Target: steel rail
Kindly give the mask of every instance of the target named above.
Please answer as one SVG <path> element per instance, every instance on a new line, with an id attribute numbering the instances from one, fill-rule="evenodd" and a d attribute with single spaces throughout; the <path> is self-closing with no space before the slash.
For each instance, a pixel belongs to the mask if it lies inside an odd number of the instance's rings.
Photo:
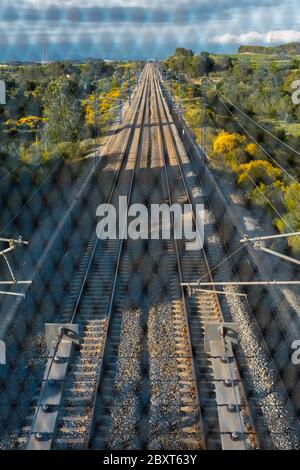
<path id="1" fill-rule="evenodd" d="M 121 153 L 123 156 L 119 165 L 116 176 L 115 176 L 112 188 L 109 195 L 108 201 L 106 205 L 108 207 L 109 203 L 110 204 L 114 194 L 116 186 L 120 176 L 125 163 L 127 151 L 129 151 L 130 142 L 135 130 L 135 126 L 138 118 L 138 111 L 141 105 L 143 99 L 143 95 L 145 88 L 145 84 L 142 89 L 141 94 L 138 100 L 137 106 L 136 106 L 131 124 L 131 128 L 124 143 Z M 77 299 L 70 323 L 74 323 L 82 296 L 92 263 L 97 246 L 99 241 L 98 237 L 96 237 L 85 274 L 79 293 Z"/>
<path id="2" fill-rule="evenodd" d="M 122 253 L 124 245 L 124 237 L 122 236 L 119 243 L 117 259 L 114 276 L 111 295 L 110 296 L 110 302 L 107 315 L 107 322 L 104 340 L 104 345 L 101 364 L 96 382 L 97 386 L 94 396 L 94 399 L 92 407 L 92 416 L 94 415 L 94 411 L 96 404 L 98 393 L 100 389 L 101 379 L 103 372 L 105 360 L 105 353 L 106 355 L 109 339 L 109 333 L 111 322 L 116 289 L 117 282 Z M 128 194 L 128 201 L 130 201 L 136 173 L 137 166 L 140 159 L 142 138 L 143 138 L 143 132 L 146 109 L 146 103 L 149 87 L 149 78 L 147 74 L 145 77 L 145 84 L 143 89 L 141 102 L 142 108 L 142 112 L 141 125 L 139 131 L 139 135 L 136 155 L 132 172 Z M 93 419 L 91 419 L 88 434 L 88 442 L 90 442 L 92 431 L 94 424 Z M 124 235 L 125 227 L 125 220 L 122 230 L 122 235 Z M 137 130 L 135 126 L 134 131 Z"/>
<path id="3" fill-rule="evenodd" d="M 202 419 L 199 395 L 197 383 L 195 366 L 194 362 L 193 351 L 191 341 L 186 301 L 184 291 L 182 285 L 183 280 L 181 266 L 178 243 L 174 236 L 174 244 L 176 256 L 178 272 L 180 290 L 184 316 L 186 325 L 189 348 L 191 352 L 192 373 L 192 377 L 194 384 L 196 399 L 196 406 L 198 407 L 199 417 L 200 430 L 202 435 L 203 447 L 206 448 L 203 419 Z M 158 117 L 160 133 L 160 139 L 162 147 L 163 162 L 164 172 L 164 177 L 167 190 L 169 204 L 172 205 L 172 199 L 170 187 L 169 183 L 168 164 L 168 154 L 165 136 L 163 128 L 162 119 L 159 103 L 157 88 L 157 82 L 154 75 L 154 87 L 157 117 Z M 173 233 L 174 231 L 174 224 L 173 213 L 172 215 L 172 221 Z"/>
<path id="4" fill-rule="evenodd" d="M 131 145 L 131 141 L 134 133 L 136 124 L 138 117 L 139 106 L 140 107 L 143 100 L 146 87 L 146 82 L 142 88 L 140 95 L 137 100 L 137 105 L 134 111 L 132 121 L 131 119 L 130 131 L 127 135 L 126 139 L 121 152 L 122 156 L 121 162 L 119 162 L 117 173 L 114 180 L 112 188 L 109 195 L 109 200 L 108 205 L 114 194 L 116 186 L 120 176 L 122 168 L 123 168 Z M 89 273 L 90 269 L 99 240 L 96 238 L 84 277 L 72 316 L 70 320 L 71 324 L 75 322 L 77 315 L 79 306 Z M 35 414 L 33 419 L 33 423 L 30 429 L 33 429 L 36 418 L 37 412 L 41 404 L 43 397 L 43 389 L 42 389 L 36 408 Z M 51 364 L 48 368 L 47 376 L 49 377 L 55 354 L 53 354 Z M 60 337 L 58 335 L 58 340 L 55 346 L 55 350 L 57 350 L 60 341 Z"/>
<path id="5" fill-rule="evenodd" d="M 196 229 L 197 227 L 194 209 L 194 205 L 191 199 L 189 190 L 185 178 L 180 159 L 180 155 L 179 151 L 174 134 L 168 115 L 166 108 L 165 100 L 162 93 L 161 88 L 159 85 L 157 77 L 156 78 L 156 90 L 158 88 L 161 99 L 161 104 L 164 112 L 165 118 L 169 128 L 172 141 L 172 145 L 175 152 L 176 159 L 182 182 L 189 204 L 193 209 L 192 216 Z M 211 275 L 208 261 L 206 253 L 204 247 L 204 240 L 202 240 L 203 247 L 202 248 L 204 261 L 208 270 L 208 275 L 212 282 L 211 281 L 210 285 L 215 294 L 220 313 L 224 321 L 225 321 L 216 290 L 214 288 L 213 280 Z M 245 436 L 243 423 L 240 412 L 238 412 L 241 430 L 241 435 L 244 436 L 243 440 L 246 447 L 246 440 Z M 227 363 L 229 365 L 229 358 L 227 352 L 225 351 Z M 234 392 L 236 404 L 238 404 L 238 400 L 237 398 L 235 388 Z M 178 246 L 177 242 L 176 243 L 178 252 L 179 266 L 180 264 L 180 258 Z M 186 311 L 187 321 L 188 323 L 188 317 L 186 303 L 185 301 L 185 307 Z M 185 298 L 184 289 L 183 291 L 184 300 Z M 182 282 L 182 289 L 184 284 Z M 229 368 L 231 374 L 231 369 L 229 366 Z M 197 380 L 196 383 L 198 388 Z"/>
<path id="6" fill-rule="evenodd" d="M 276 373 L 280 387 L 288 402 L 292 403 L 291 399 L 284 383 L 279 372 L 278 368 L 272 355 L 266 339 L 263 334 L 256 318 L 253 313 L 252 308 L 250 304 L 248 299 L 246 299 L 249 308 L 251 313 L 258 332 L 260 336 L 264 348 L 266 352 L 269 356 L 274 366 L 274 372 Z M 273 312 L 273 308 L 267 299 L 268 304 L 271 311 L 278 323 L 280 333 L 287 342 L 288 339 L 284 330 L 275 312 Z M 230 261 L 236 277 L 239 281 L 239 276 L 236 269 L 235 265 L 230 256 L 229 257 L 229 261 Z M 190 159 L 191 164 L 194 169 L 198 179 L 199 180 L 198 172 L 196 171 L 194 163 L 192 159 Z M 213 213 L 210 201 L 205 193 L 205 198 L 207 203 Z M 224 242 L 224 247 L 229 256 L 230 255 L 227 247 Z M 216 220 L 216 225 L 218 229 L 219 233 L 221 233 L 220 228 Z M 212 289 L 215 290 L 215 286 L 212 286 Z M 208 275 L 211 273 L 209 272 L 206 274 Z"/>

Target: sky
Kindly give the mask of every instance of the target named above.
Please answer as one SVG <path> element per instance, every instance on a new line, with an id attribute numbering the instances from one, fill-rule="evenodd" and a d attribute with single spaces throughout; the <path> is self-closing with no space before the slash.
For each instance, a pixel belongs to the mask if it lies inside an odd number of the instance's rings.
<path id="1" fill-rule="evenodd" d="M 186 47 L 198 52 L 203 51 L 235 53 L 240 44 L 274 45 L 294 41 L 300 41 L 300 0 L 113 0 L 15 0 L 1 0 L 0 9 L 0 62 L 11 60 L 40 61 L 45 56 L 48 60 L 69 59 L 79 59 L 90 57 L 109 59 L 132 59 L 163 58 L 171 54 L 176 47 Z"/>

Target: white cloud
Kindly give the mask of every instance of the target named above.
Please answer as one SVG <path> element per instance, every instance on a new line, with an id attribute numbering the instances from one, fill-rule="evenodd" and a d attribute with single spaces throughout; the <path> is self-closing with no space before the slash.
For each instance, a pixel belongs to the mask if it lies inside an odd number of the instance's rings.
<path id="1" fill-rule="evenodd" d="M 265 33 L 261 33 L 254 31 L 248 33 L 242 34 L 234 34 L 228 33 L 221 35 L 215 35 L 212 39 L 212 43 L 223 44 L 255 44 L 262 43 L 266 44 L 295 42 L 300 41 L 300 31 L 290 30 L 277 30 Z"/>

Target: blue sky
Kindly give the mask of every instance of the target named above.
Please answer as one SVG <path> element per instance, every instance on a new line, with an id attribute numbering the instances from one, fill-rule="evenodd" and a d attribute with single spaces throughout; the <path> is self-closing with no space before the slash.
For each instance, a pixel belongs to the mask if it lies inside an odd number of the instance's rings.
<path id="1" fill-rule="evenodd" d="M 109 59 L 162 58 L 171 53 L 178 46 L 192 48 L 197 52 L 203 50 L 222 52 L 235 52 L 239 44 L 258 44 L 267 45 L 300 40 L 300 9 L 299 0 L 154 0 L 20 0 L 13 3 L 8 0 L 1 0 L 0 11 L 0 61 L 15 60 L 40 60 L 44 51 L 50 60 L 67 58 L 100 57 Z"/>

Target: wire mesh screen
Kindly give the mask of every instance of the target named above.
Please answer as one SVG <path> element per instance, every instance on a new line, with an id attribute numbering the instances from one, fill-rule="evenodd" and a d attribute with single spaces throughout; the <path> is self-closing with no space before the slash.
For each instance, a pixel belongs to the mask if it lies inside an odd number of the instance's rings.
<path id="1" fill-rule="evenodd" d="M 144 7 L 125 2 L 97 5 L 59 5 L 54 0 L 44 3 L 23 1 L 19 11 L 4 4 L 0 8 L 3 23 L 13 31 L 12 37 L 4 33 L 0 72 L 0 312 L 0 448 L 4 450 L 96 449 L 109 450 L 295 449 L 299 448 L 299 349 L 299 231 L 300 227 L 298 143 L 299 137 L 299 45 L 296 31 L 285 32 L 294 42 L 280 47 L 283 32 L 248 34 L 217 34 L 210 18 L 223 20 L 224 7 L 212 9 L 208 2 L 171 2 L 163 9 L 156 1 Z M 235 11 L 225 2 L 237 24 L 245 25 L 246 16 L 256 26 L 256 2 L 246 2 Z M 261 2 L 260 14 L 273 10 L 273 2 Z M 195 34 L 204 15 L 203 35 Z M 33 38 L 22 31 L 31 23 Z M 236 47 L 245 40 L 256 45 Z"/>

